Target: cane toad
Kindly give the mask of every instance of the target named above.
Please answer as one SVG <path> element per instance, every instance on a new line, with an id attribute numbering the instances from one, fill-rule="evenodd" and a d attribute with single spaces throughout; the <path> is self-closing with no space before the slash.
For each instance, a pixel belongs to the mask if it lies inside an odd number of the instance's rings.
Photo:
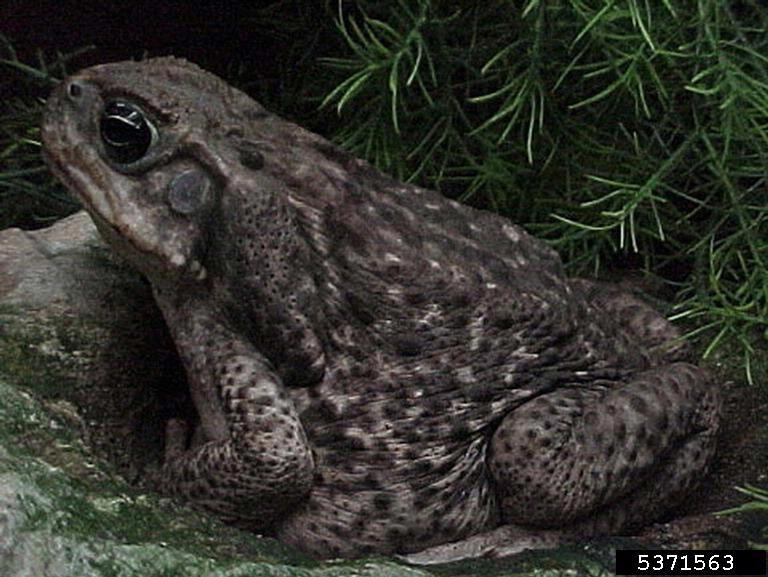
<path id="1" fill-rule="evenodd" d="M 45 157 L 53 171 L 82 202 L 112 247 L 149 279 L 187 372 L 191 396 L 200 418 L 196 433 L 184 441 L 185 422 L 171 421 L 159 489 L 180 496 L 232 522 L 272 534 L 318 557 L 427 551 L 412 558 L 428 561 L 517 550 L 540 535 L 588 535 L 625 531 L 656 519 L 679 500 L 706 469 L 713 453 L 720 405 L 717 386 L 703 369 L 683 361 L 674 329 L 653 309 L 612 287 L 565 277 L 557 254 L 502 217 L 458 204 L 426 189 L 396 181 L 320 137 L 278 117 L 220 79 L 181 59 L 162 58 L 94 66 L 68 78 L 49 98 L 42 131 Z"/>

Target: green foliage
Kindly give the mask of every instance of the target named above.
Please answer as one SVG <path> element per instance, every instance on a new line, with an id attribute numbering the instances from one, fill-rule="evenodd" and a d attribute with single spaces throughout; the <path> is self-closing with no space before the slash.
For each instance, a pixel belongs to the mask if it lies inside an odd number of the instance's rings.
<path id="1" fill-rule="evenodd" d="M 758 487 L 750 485 L 743 487 L 736 487 L 736 490 L 742 493 L 751 499 L 751 500 L 729 509 L 718 512 L 717 515 L 727 515 L 740 513 L 757 512 L 765 514 L 768 510 L 768 489 Z M 768 542 L 751 542 L 749 546 L 759 549 L 768 549 Z M 765 527 L 762 534 L 765 535 Z"/>
<path id="2" fill-rule="evenodd" d="M 351 7 L 339 2 L 338 33 L 346 42 L 346 54 L 324 60 L 339 79 L 322 103 L 342 114 L 336 141 L 391 173 L 502 212 L 527 225 L 559 250 L 575 274 L 598 273 L 619 253 L 678 284 L 677 318 L 696 320 L 692 334 L 707 338 L 706 356 L 725 340 L 740 341 L 748 378 L 754 346 L 768 331 L 768 35 L 768 9 L 755 0 L 736 3 L 714 0 L 643 2 L 636 0 L 560 0 L 494 1 L 479 3 L 400 0 L 396 3 L 368 0 Z"/>
<path id="3" fill-rule="evenodd" d="M 78 205 L 66 194 L 61 186 L 52 184 L 52 178 L 42 164 L 40 156 L 39 131 L 42 97 L 66 74 L 65 63 L 76 54 L 64 56 L 59 54 L 50 64 L 39 54 L 37 66 L 29 66 L 19 61 L 13 48 L 7 40 L 0 35 L 0 94 L 9 95 L 0 99 L 0 229 L 12 226 L 29 226 L 52 220 L 74 211 Z"/>

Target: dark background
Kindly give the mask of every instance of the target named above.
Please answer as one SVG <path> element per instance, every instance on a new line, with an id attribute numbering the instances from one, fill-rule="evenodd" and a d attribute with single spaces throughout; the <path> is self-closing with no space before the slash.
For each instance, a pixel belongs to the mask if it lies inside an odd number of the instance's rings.
<path id="1" fill-rule="evenodd" d="M 125 2 L 39 1 L 7 0 L 0 3 L 0 30 L 9 39 L 23 61 L 32 61 L 38 48 L 49 54 L 57 50 L 66 53 L 86 45 L 96 45 L 96 50 L 80 57 L 77 63 L 83 66 L 105 61 L 171 54 L 188 58 L 217 73 L 225 72 L 233 56 L 244 53 L 263 55 L 259 65 L 268 68 L 272 59 L 268 56 L 277 50 L 276 40 L 257 33 L 254 22 L 260 9 L 286 3 L 276 2 L 251 2 L 203 3 L 183 1 L 139 0 Z"/>
<path id="2" fill-rule="evenodd" d="M 55 60 L 58 53 L 68 55 L 86 46 L 94 47 L 67 60 L 67 73 L 95 64 L 120 60 L 172 55 L 190 60 L 249 93 L 273 110 L 322 132 L 321 127 L 313 124 L 310 118 L 316 110 L 322 93 L 323 68 L 318 63 L 318 58 L 330 54 L 341 45 L 333 27 L 339 8 L 336 0 L 314 0 L 310 2 L 293 0 L 237 2 L 199 2 L 137 0 L 126 2 L 2 0 L 0 4 L 0 32 L 16 52 L 19 61 L 36 67 L 40 66 L 39 56 L 49 63 Z M 3 82 L 7 92 L 22 83 Z M 317 87 L 317 94 L 306 94 L 306 85 Z M 7 68 L 0 68 L 0 75 L 16 74 Z M 345 4 L 345 13 L 353 8 Z M 45 93 L 33 95 L 45 98 Z"/>

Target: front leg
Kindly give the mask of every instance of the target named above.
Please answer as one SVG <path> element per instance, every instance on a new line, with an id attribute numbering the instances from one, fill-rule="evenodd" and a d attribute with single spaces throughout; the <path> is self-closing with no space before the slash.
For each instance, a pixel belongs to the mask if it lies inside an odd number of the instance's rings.
<path id="1" fill-rule="evenodd" d="M 156 290 L 156 296 L 170 328 L 187 373 L 194 405 L 199 413 L 203 442 L 194 443 L 189 450 L 180 451 L 177 441 L 170 446 L 157 483 L 161 492 L 177 495 L 230 521 L 256 528 L 267 526 L 307 495 L 312 485 L 314 466 L 313 456 L 295 407 L 270 363 L 248 341 L 231 329 L 211 306 L 191 298 L 181 299 Z"/>

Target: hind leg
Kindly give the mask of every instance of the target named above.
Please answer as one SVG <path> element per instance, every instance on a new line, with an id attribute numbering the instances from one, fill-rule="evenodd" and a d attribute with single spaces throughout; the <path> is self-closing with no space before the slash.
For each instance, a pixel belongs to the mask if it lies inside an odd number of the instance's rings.
<path id="1" fill-rule="evenodd" d="M 562 388 L 537 398 L 515 410 L 502 421 L 492 439 L 489 466 L 500 492 L 503 519 L 507 522 L 544 527 L 559 527 L 577 522 L 623 500 L 631 492 L 637 501 L 642 494 L 637 492 L 646 484 L 653 489 L 646 495 L 646 502 L 633 507 L 633 515 L 601 528 L 601 532 L 621 530 L 626 525 L 646 523 L 674 502 L 706 468 L 713 454 L 720 402 L 718 391 L 705 371 L 690 364 L 677 363 L 641 372 L 625 383 L 602 387 Z"/>
<path id="2" fill-rule="evenodd" d="M 492 531 L 406 557 L 412 563 L 437 563 L 478 556 L 504 556 L 532 548 L 551 547 L 570 539 L 628 531 L 653 521 L 675 504 L 706 471 L 714 452 L 720 404 L 719 391 L 704 370 L 683 362 L 641 372 L 628 381 L 587 388 L 562 388 L 528 402 L 507 415 L 493 435 L 487 462 L 498 493 L 503 525 Z"/>

